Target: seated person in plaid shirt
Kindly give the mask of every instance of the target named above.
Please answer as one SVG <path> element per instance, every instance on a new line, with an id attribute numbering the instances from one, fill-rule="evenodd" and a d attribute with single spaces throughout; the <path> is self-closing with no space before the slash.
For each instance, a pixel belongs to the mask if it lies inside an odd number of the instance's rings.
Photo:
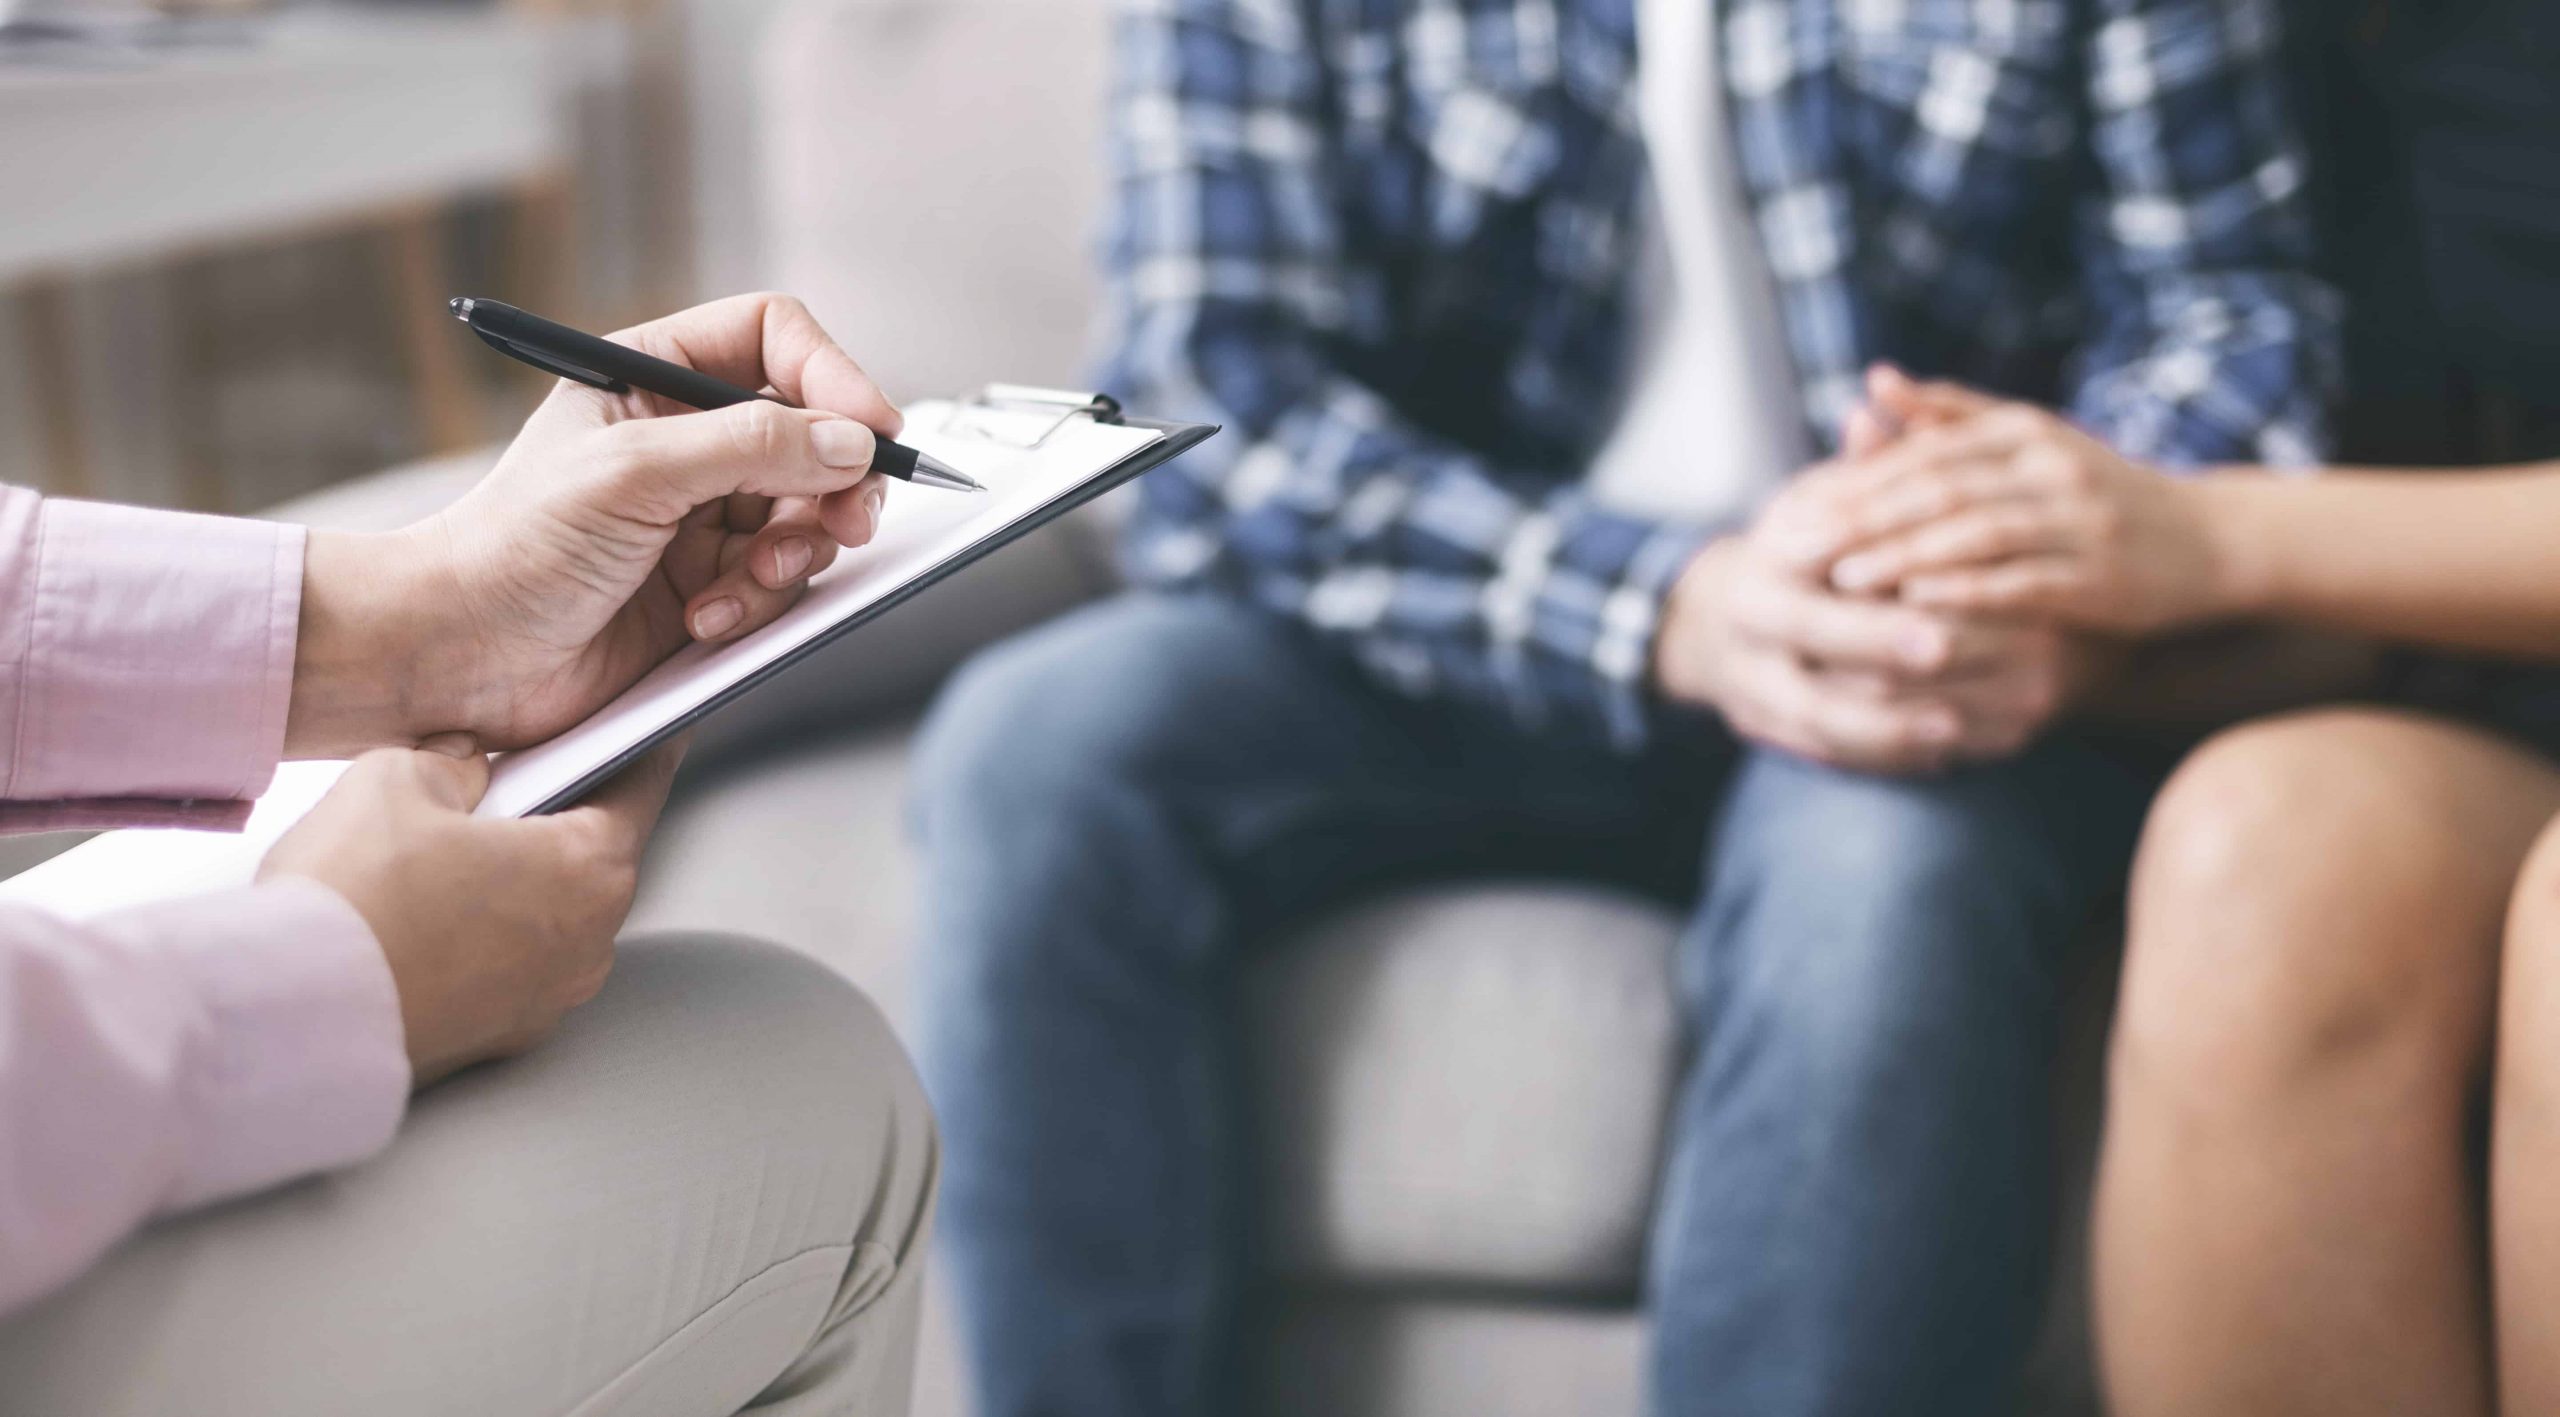
<path id="1" fill-rule="evenodd" d="M 2058 408 L 2125 453 L 2169 468 L 2313 456 L 2335 337 L 2326 289 L 2307 274 L 2299 164 L 2265 0 L 1902 0 L 1132 0 L 1120 27 L 1110 386 L 1154 412 L 1222 421 L 1227 435 L 1145 483 L 1126 558 L 1142 589 L 991 650 L 940 703 L 918 759 L 927 858 L 924 1070 L 947 1123 L 946 1235 L 985 1410 L 994 1417 L 1229 1413 L 1242 1232 L 1228 980 L 1259 929 L 1420 873 L 1616 874 L 1695 900 L 1682 971 L 1698 1051 L 1675 1111 L 1651 1253 L 1652 1399 L 1659 1412 L 1976 1414 L 2000 1408 L 2038 1311 L 2049 1214 L 2048 1069 L 2066 957 L 2119 887 L 2160 762 L 2057 725 L 2121 660 L 2108 639 L 1835 591 L 1782 544 L 1797 469 L 1889 444 L 1893 429 L 1862 408 L 1866 367 L 1882 360 Z"/>

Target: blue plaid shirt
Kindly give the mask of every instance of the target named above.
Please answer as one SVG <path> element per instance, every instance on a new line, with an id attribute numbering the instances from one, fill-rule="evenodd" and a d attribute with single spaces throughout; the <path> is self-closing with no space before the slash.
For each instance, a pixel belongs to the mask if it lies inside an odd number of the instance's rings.
<path id="1" fill-rule="evenodd" d="M 1593 504 L 1582 481 L 1628 377 L 1628 286 L 1645 158 L 1635 108 L 1633 0 L 1124 0 L 1117 41 L 1108 385 L 1151 413 L 1224 422 L 1228 434 L 1147 479 L 1125 552 L 1131 575 L 1148 584 L 1218 586 L 1309 626 L 1395 689 L 1491 702 L 1529 732 L 1587 734 L 1633 751 L 1647 740 L 1650 647 L 1667 587 L 1712 528 L 1641 520 Z M 1832 447 L 1876 359 L 2059 406 L 2130 454 L 2179 468 L 2234 461 L 2302 464 L 2320 452 L 2337 333 L 2331 295 L 2309 271 L 2303 156 L 2283 101 L 2272 0 L 1698 0 L 1722 5 L 1724 83 L 1738 157 L 1817 445 Z"/>

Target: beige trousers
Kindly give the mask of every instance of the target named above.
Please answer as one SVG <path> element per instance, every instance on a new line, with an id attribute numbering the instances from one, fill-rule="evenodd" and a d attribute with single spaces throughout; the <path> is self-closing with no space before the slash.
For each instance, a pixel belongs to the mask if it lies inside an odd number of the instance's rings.
<path id="1" fill-rule="evenodd" d="M 527 1057 L 465 1073 L 421 1095 L 393 1147 L 366 1165 L 147 1229 L 70 1289 L 0 1326 L 0 1414 L 75 1417 L 382 1417 L 466 1413 L 479 1417 L 692 1417 L 904 1414 L 910 1390 L 938 1149 L 928 1109 L 903 1052 L 870 1001 L 825 968 L 773 946 L 682 936 L 628 944 L 606 991 Z"/>

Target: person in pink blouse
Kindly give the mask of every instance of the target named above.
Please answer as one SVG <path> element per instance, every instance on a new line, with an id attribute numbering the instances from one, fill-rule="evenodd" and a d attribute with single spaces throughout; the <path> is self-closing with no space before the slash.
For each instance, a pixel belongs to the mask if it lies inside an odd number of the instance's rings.
<path id="1" fill-rule="evenodd" d="M 768 947 L 701 938 L 634 945 L 600 997 L 675 755 L 659 753 L 569 812 L 529 821 L 475 818 L 489 751 L 537 742 L 577 722 L 682 644 L 742 635 L 775 617 L 838 551 L 870 540 L 882 505 L 873 438 L 898 430 L 898 412 L 796 302 L 758 295 L 710 305 L 621 336 L 644 350 L 798 401 L 700 413 L 563 384 L 484 482 L 448 510 L 401 533 L 366 535 L 0 494 L 0 829 L 239 821 L 283 758 L 362 756 L 314 812 L 272 849 L 253 887 L 78 923 L 0 908 L 0 1408 L 13 1413 L 866 1412 L 904 1409 L 936 1149 L 930 1117 L 898 1045 L 867 1002 L 823 969 Z M 418 1088 L 559 1035 L 529 1058 Z M 313 1175 L 324 1179 L 205 1211 Z"/>

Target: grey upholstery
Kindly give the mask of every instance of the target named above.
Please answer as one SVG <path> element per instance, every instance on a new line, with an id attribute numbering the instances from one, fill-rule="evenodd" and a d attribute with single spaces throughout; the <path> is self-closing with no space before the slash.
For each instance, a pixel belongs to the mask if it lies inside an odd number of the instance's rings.
<path id="1" fill-rule="evenodd" d="M 1391 897 L 1351 911 L 1263 957 L 1249 988 L 1272 1252 L 1284 1275 L 1314 1283 L 1458 1287 L 1547 1297 L 1630 1301 L 1635 1293 L 1666 1113 L 1681 1051 L 1667 949 L 1678 923 L 1658 906 L 1587 888 L 1522 883 L 1436 889 Z"/>
<path id="2" fill-rule="evenodd" d="M 1256 1356 L 1256 1410 L 1265 1417 L 1605 1417 L 1641 1412 L 1643 1323 L 1632 1309 L 1364 1290 L 1295 1293 L 1278 1308 Z"/>

